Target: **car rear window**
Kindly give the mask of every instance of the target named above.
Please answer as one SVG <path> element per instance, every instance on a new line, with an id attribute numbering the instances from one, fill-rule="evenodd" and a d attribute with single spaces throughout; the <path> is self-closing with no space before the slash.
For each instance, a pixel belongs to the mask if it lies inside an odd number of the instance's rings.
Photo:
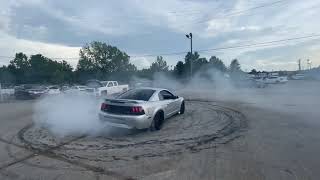
<path id="1" fill-rule="evenodd" d="M 147 89 L 132 89 L 134 90 L 130 90 L 122 94 L 117 98 L 121 99 L 125 99 L 138 100 L 148 101 L 154 93 L 155 91 L 156 90 Z"/>

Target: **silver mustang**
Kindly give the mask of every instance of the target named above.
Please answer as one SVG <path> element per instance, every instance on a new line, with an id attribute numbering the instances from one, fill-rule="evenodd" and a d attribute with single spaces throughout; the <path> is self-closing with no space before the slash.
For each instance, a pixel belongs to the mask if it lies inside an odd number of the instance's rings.
<path id="1" fill-rule="evenodd" d="M 99 116 L 100 121 L 112 126 L 130 129 L 145 129 L 150 128 L 150 130 L 160 130 L 165 119 L 166 119 L 176 114 L 183 114 L 185 110 L 185 105 L 183 97 L 179 97 L 175 95 L 166 89 L 154 88 L 136 88 L 128 91 L 120 95 L 114 99 L 106 99 L 101 105 L 101 110 Z"/>

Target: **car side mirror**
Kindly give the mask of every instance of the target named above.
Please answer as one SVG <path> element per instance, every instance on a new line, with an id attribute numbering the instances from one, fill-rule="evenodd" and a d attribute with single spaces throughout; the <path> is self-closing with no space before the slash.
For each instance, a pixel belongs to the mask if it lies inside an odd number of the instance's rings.
<path id="1" fill-rule="evenodd" d="M 178 96 L 174 96 L 174 99 L 178 99 L 180 97 Z"/>

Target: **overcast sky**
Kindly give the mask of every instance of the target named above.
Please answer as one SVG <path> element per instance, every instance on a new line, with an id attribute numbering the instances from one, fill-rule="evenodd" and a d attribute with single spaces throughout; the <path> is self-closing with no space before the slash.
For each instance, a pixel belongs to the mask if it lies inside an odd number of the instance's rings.
<path id="1" fill-rule="evenodd" d="M 0 65 L 7 64 L 16 52 L 23 52 L 28 55 L 39 53 L 49 57 L 69 57 L 68 61 L 75 67 L 77 60 L 73 57 L 78 57 L 80 47 L 94 40 L 101 41 L 117 47 L 132 56 L 131 61 L 139 68 L 148 67 L 155 57 L 143 56 L 147 54 L 162 54 L 189 51 L 189 41 L 184 34 L 193 32 L 194 50 L 199 50 L 258 43 L 284 39 L 308 36 L 312 34 L 320 34 L 320 0 L 227 0 L 110 0 L 106 1 L 96 0 L 85 1 L 57 0 L 0 0 Z M 243 70 L 249 70 L 253 68 L 260 70 L 282 70 L 286 69 L 293 70 L 297 68 L 297 60 L 301 57 L 306 68 L 306 59 L 311 59 L 313 66 L 320 66 L 320 36 L 312 38 L 308 38 L 292 41 L 284 41 L 266 46 L 252 46 L 246 48 L 199 52 L 201 56 L 208 58 L 212 55 L 216 55 L 228 65 L 232 59 L 236 58 L 240 61 Z M 177 61 L 184 59 L 184 55 L 164 56 L 164 58 L 171 65 L 175 65 Z"/>

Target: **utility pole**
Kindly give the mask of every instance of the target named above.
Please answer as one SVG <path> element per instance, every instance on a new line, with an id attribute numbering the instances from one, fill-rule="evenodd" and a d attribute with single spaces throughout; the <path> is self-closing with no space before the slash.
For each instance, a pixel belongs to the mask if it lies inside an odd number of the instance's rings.
<path id="1" fill-rule="evenodd" d="M 311 63 L 310 59 L 307 59 L 308 69 L 311 70 L 312 66 L 311 68 Z"/>
<path id="2" fill-rule="evenodd" d="M 2 91 L 1 82 L 0 84 L 0 102 L 4 101 L 3 100 Z"/>
<path id="3" fill-rule="evenodd" d="M 189 45 L 191 45 L 190 50 L 191 54 L 190 63 L 190 77 L 192 77 L 192 72 L 193 74 L 192 67 L 193 61 L 192 63 L 193 59 L 193 54 L 192 39 L 192 33 L 188 33 L 190 34 L 186 34 L 186 36 L 189 40 L 190 39 L 191 44 Z"/>
<path id="4" fill-rule="evenodd" d="M 298 60 L 298 66 L 300 72 L 301 70 L 301 59 Z"/>

